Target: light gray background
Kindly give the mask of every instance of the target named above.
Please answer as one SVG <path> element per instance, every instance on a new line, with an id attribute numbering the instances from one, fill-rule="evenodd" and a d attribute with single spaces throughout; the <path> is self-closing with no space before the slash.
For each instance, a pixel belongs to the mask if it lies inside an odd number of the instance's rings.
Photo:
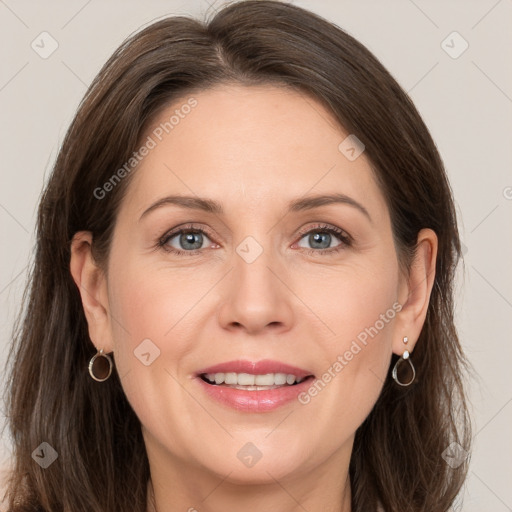
<path id="1" fill-rule="evenodd" d="M 512 392 L 510 367 L 512 351 L 512 171 L 511 133 L 512 123 L 512 0 L 430 1 L 425 0 L 297 1 L 293 3 L 313 10 L 347 30 L 375 54 L 411 96 L 432 133 L 446 165 L 456 200 L 465 253 L 465 269 L 459 273 L 457 321 L 463 344 L 478 375 L 471 385 L 475 436 L 471 467 L 464 494 L 464 505 L 457 504 L 454 510 L 512 512 Z M 67 128 L 86 88 L 111 53 L 129 34 L 156 18 L 181 13 L 203 16 L 206 10 L 218 9 L 223 2 L 189 1 L 113 1 L 85 0 L 32 2 L 19 0 L 0 0 L 0 45 L 3 60 L 0 72 L 1 152 L 0 212 L 2 255 L 0 271 L 1 357 L 7 356 L 13 322 L 19 307 L 34 240 L 35 211 L 41 189 Z M 43 30 L 49 32 L 60 46 L 51 56 L 44 60 L 30 46 Z M 0 447 L 0 463 L 7 464 L 11 446 L 5 436 Z M 455 30 L 470 46 L 457 59 L 450 56 L 462 50 L 464 42 L 457 36 L 446 39 Z"/>

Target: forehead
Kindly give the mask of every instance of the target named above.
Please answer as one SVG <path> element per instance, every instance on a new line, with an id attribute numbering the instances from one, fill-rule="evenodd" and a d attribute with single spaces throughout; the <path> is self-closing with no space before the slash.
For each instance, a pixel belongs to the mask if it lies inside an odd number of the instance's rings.
<path id="1" fill-rule="evenodd" d="M 221 86 L 184 96 L 160 112 L 143 137 L 143 141 L 151 140 L 151 148 L 138 165 L 127 195 L 140 214 L 147 202 L 167 193 L 179 193 L 209 197 L 232 202 L 234 208 L 258 206 L 265 202 L 272 204 L 284 200 L 288 201 L 311 192 L 340 192 L 354 196 L 358 201 L 374 203 L 369 209 L 385 208 L 384 201 L 376 184 L 370 164 L 364 153 L 353 161 L 343 152 L 343 142 L 350 134 L 342 128 L 332 114 L 316 100 L 298 91 L 276 86 Z"/>

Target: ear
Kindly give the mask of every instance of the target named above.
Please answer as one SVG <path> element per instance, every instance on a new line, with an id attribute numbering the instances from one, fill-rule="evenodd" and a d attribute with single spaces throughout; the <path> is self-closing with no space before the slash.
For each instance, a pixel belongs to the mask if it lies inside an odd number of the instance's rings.
<path id="1" fill-rule="evenodd" d="M 95 263 L 92 253 L 92 233 L 88 231 L 81 231 L 74 234 L 71 244 L 71 252 L 70 271 L 80 293 L 85 314 L 87 320 L 90 339 L 98 350 L 102 349 L 107 353 L 112 352 L 113 348 L 109 311 L 107 288 L 107 281 L 103 271 Z"/>
<path id="2" fill-rule="evenodd" d="M 425 321 L 432 289 L 434 283 L 438 242 L 436 233 L 430 229 L 422 229 L 418 234 L 416 251 L 407 276 L 403 276 L 399 288 L 398 300 L 402 307 L 396 318 L 395 330 L 396 336 L 393 342 L 393 352 L 401 356 L 407 350 L 412 353 Z M 407 347 L 402 340 L 406 335 L 408 339 Z"/>

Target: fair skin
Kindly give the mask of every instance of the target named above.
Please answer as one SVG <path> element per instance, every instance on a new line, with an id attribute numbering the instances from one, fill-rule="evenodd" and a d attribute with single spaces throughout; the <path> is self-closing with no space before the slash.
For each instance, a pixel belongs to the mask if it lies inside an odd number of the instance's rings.
<path id="1" fill-rule="evenodd" d="M 347 135 L 324 107 L 308 96 L 273 86 L 221 86 L 194 94 L 198 105 L 140 162 L 118 212 L 106 274 L 92 260 L 90 232 L 77 232 L 72 243 L 71 272 L 80 290 L 92 342 L 107 353 L 113 351 L 124 391 L 141 422 L 151 470 L 151 480 L 157 512 L 261 510 L 349 512 L 351 496 L 348 469 L 355 431 L 369 414 L 389 374 L 390 355 L 404 353 L 403 337 L 407 335 L 411 354 L 423 326 L 434 278 L 437 238 L 428 228 L 418 234 L 418 248 L 408 276 L 400 272 L 388 209 L 365 154 L 350 162 L 337 147 Z M 196 373 L 200 368 L 235 359 L 272 359 L 310 370 L 320 378 L 365 328 L 371 326 L 397 302 L 402 308 L 307 405 L 294 401 L 269 412 L 254 413 L 234 409 L 212 400 L 200 387 Z M 189 223 L 205 231 L 199 253 L 180 255 L 155 247 L 157 240 L 174 227 Z M 141 216 L 155 201 L 172 194 L 213 199 L 222 205 L 224 213 L 217 214 L 168 204 Z M 336 203 L 287 213 L 287 203 L 308 195 L 342 193 L 366 208 L 369 217 L 351 204 Z M 348 246 L 333 233 L 319 249 L 304 232 L 325 233 L 318 225 L 341 228 L 353 241 Z M 235 250 L 247 236 L 253 237 L 264 250 L 250 265 Z M 133 355 L 138 345 L 148 337 L 161 353 L 148 367 Z M 242 464 L 236 453 L 249 441 L 263 454 L 252 468 Z M 166 108 L 153 126 L 167 120 L 187 99 Z M 192 251 L 179 235 L 166 242 L 171 248 Z M 342 250 L 327 254 L 325 246 Z"/>

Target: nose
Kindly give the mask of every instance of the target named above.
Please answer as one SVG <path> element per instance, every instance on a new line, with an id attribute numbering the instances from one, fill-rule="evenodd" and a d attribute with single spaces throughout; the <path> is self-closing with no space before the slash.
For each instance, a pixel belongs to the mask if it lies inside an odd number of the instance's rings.
<path id="1" fill-rule="evenodd" d="M 284 266 L 270 250 L 264 250 L 255 260 L 249 263 L 236 252 L 233 256 L 233 268 L 227 277 L 222 293 L 222 302 L 219 313 L 219 320 L 223 328 L 232 331 L 239 330 L 253 335 L 267 331 L 275 334 L 289 330 L 293 324 L 293 293 L 286 284 L 286 274 Z"/>

